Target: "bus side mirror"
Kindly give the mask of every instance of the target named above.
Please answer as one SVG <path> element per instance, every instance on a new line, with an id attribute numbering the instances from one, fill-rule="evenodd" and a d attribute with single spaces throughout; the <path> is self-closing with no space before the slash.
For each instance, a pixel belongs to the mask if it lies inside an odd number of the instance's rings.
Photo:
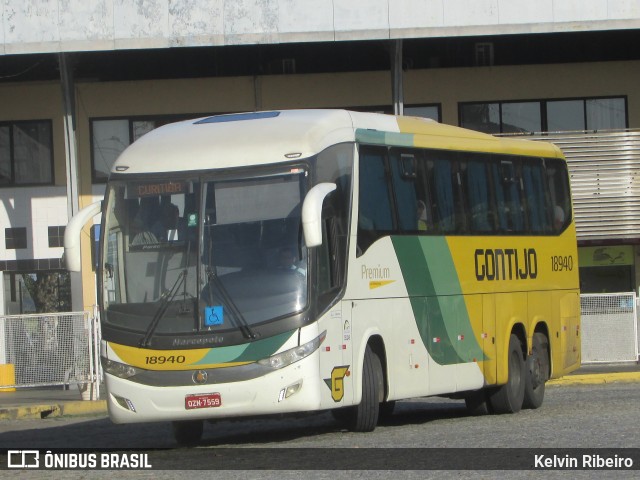
<path id="1" fill-rule="evenodd" d="M 321 219 L 323 202 L 327 195 L 336 189 L 336 183 L 320 183 L 311 188 L 304 199 L 302 207 L 302 220 L 305 243 L 307 247 L 314 247 L 322 244 L 322 224 Z"/>
<path id="2" fill-rule="evenodd" d="M 75 272 L 81 272 L 80 234 L 83 228 L 88 221 L 100 212 L 102 206 L 102 202 L 98 201 L 80 210 L 68 223 L 65 229 L 64 238 L 64 257 L 67 270 Z"/>

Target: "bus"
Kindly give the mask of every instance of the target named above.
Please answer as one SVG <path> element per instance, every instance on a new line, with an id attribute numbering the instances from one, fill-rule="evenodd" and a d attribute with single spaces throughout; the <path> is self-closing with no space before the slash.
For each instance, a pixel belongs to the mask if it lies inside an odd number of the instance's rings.
<path id="1" fill-rule="evenodd" d="M 200 441 L 205 420 L 327 410 L 352 431 L 374 431 L 380 416 L 391 414 L 397 400 L 430 396 L 464 399 L 471 414 L 511 413 L 542 406 L 546 380 L 565 375 L 580 366 L 579 289 L 576 236 L 566 161 L 558 147 L 547 143 L 494 137 L 425 119 L 338 110 L 290 110 L 219 115 L 166 125 L 150 132 L 127 148 L 113 165 L 102 204 L 87 206 L 72 219 L 65 232 L 65 256 L 69 270 L 79 270 L 79 238 L 81 227 L 100 211 L 102 216 L 98 277 L 98 298 L 102 336 L 101 355 L 110 418 L 116 423 L 171 421 L 176 441 L 186 444 Z"/>

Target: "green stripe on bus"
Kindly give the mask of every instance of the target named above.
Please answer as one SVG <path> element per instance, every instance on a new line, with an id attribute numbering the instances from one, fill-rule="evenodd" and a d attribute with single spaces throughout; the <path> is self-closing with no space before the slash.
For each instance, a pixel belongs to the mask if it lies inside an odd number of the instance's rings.
<path id="1" fill-rule="evenodd" d="M 255 362 L 261 359 L 270 357 L 295 333 L 295 329 L 281 334 L 252 342 L 234 346 L 213 348 L 196 364 L 213 364 L 243 362 Z"/>
<path id="2" fill-rule="evenodd" d="M 392 240 L 403 276 L 421 338 L 430 355 L 437 363 L 445 365 L 470 362 L 474 360 L 486 359 L 475 337 L 450 251 L 445 237 L 397 237 L 393 236 Z"/>
<path id="3" fill-rule="evenodd" d="M 362 129 L 356 129 L 355 136 L 357 142 L 361 143 L 379 145 L 387 145 L 396 146 L 411 147 L 415 145 L 414 140 L 414 134 L 410 134 L 394 132 L 385 132 L 376 130 Z"/>

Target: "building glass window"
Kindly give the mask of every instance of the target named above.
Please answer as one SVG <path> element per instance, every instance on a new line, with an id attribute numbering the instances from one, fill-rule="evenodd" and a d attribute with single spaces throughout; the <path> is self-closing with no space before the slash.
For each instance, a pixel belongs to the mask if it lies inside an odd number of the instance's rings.
<path id="1" fill-rule="evenodd" d="M 548 126 L 547 131 L 555 132 L 556 131 L 569 131 L 584 130 L 585 125 L 584 118 L 584 108 L 582 100 L 564 100 L 560 101 L 551 101 L 547 102 L 547 120 Z"/>
<path id="2" fill-rule="evenodd" d="M 621 129 L 626 127 L 626 106 L 623 98 L 609 98 L 605 99 L 594 99 L 586 100 L 586 112 L 587 130 L 593 130 Z"/>
<path id="3" fill-rule="evenodd" d="M 8 315 L 22 314 L 64 312 L 71 311 L 71 286 L 69 272 L 48 270 L 25 273 L 11 272 L 0 273 L 4 275 L 5 295 L 5 310 Z"/>
<path id="4" fill-rule="evenodd" d="M 540 102 L 515 102 L 513 103 L 506 103 L 501 106 L 502 110 L 502 129 L 503 133 L 537 132 L 542 130 Z"/>
<path id="5" fill-rule="evenodd" d="M 0 124 L 0 185 L 6 186 L 25 185 L 40 185 L 53 183 L 53 168 L 52 127 L 50 121 L 44 120 L 42 121 L 8 122 Z"/>
<path id="6" fill-rule="evenodd" d="M 134 118 L 104 119 L 91 119 L 92 167 L 93 183 L 101 183 L 106 182 L 114 162 L 129 145 L 154 129 L 165 124 L 197 116 L 195 115 L 182 115 L 178 116 L 138 119 Z"/>
<path id="7" fill-rule="evenodd" d="M 403 111 L 405 116 L 413 116 L 427 118 L 440 122 L 441 120 L 440 105 L 431 105 L 417 106 L 405 105 Z"/>
<path id="8" fill-rule="evenodd" d="M 0 126 L 0 185 L 12 184 L 11 148 L 10 137 L 10 126 Z"/>
<path id="9" fill-rule="evenodd" d="M 464 104 L 460 106 L 460 126 L 482 132 L 492 134 L 501 133 L 500 107 L 500 103 L 473 103 L 469 104 Z"/>
<path id="10" fill-rule="evenodd" d="M 65 226 L 48 226 L 48 244 L 50 248 L 60 247 L 64 247 L 64 236 Z"/>
<path id="11" fill-rule="evenodd" d="M 630 245 L 611 245 L 607 246 L 578 247 L 580 283 L 582 293 L 600 293 L 629 292 L 634 290 L 635 281 L 634 276 L 634 248 Z"/>
<path id="12" fill-rule="evenodd" d="M 91 125 L 92 135 L 93 179 L 98 182 L 107 180 L 110 171 L 113 164 L 117 158 L 130 143 L 129 122 L 125 119 L 119 120 L 94 120 Z"/>
<path id="13" fill-rule="evenodd" d="M 466 128 L 491 134 L 508 133 L 521 133 L 621 129 L 627 128 L 626 103 L 626 97 L 617 97 L 613 98 L 567 99 L 517 102 L 479 102 L 459 104 L 460 125 Z"/>
<path id="14" fill-rule="evenodd" d="M 8 250 L 23 249 L 27 249 L 27 229 L 24 227 L 20 227 L 16 228 L 5 228 L 5 248 Z"/>

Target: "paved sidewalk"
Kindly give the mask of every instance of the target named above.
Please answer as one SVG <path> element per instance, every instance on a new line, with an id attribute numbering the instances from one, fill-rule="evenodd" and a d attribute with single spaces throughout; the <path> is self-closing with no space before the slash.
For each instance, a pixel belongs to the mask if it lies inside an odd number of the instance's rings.
<path id="1" fill-rule="evenodd" d="M 101 387 L 99 400 L 83 400 L 80 392 L 75 385 L 71 385 L 67 391 L 60 387 L 26 388 L 19 388 L 12 392 L 0 391 L 0 420 L 15 419 L 41 419 L 67 415 L 94 415 L 107 413 L 104 386 Z"/>
<path id="2" fill-rule="evenodd" d="M 75 415 L 107 415 L 107 410 L 104 385 L 100 390 L 100 399 L 95 401 L 83 401 L 80 392 L 74 385 L 67 390 L 60 388 L 24 388 L 11 392 L 0 391 L 0 420 L 15 419 L 37 419 Z M 569 375 L 559 379 L 551 380 L 548 385 L 605 384 L 619 382 L 640 382 L 640 364 L 636 362 L 631 362 L 620 364 L 604 364 L 586 365 Z"/>

